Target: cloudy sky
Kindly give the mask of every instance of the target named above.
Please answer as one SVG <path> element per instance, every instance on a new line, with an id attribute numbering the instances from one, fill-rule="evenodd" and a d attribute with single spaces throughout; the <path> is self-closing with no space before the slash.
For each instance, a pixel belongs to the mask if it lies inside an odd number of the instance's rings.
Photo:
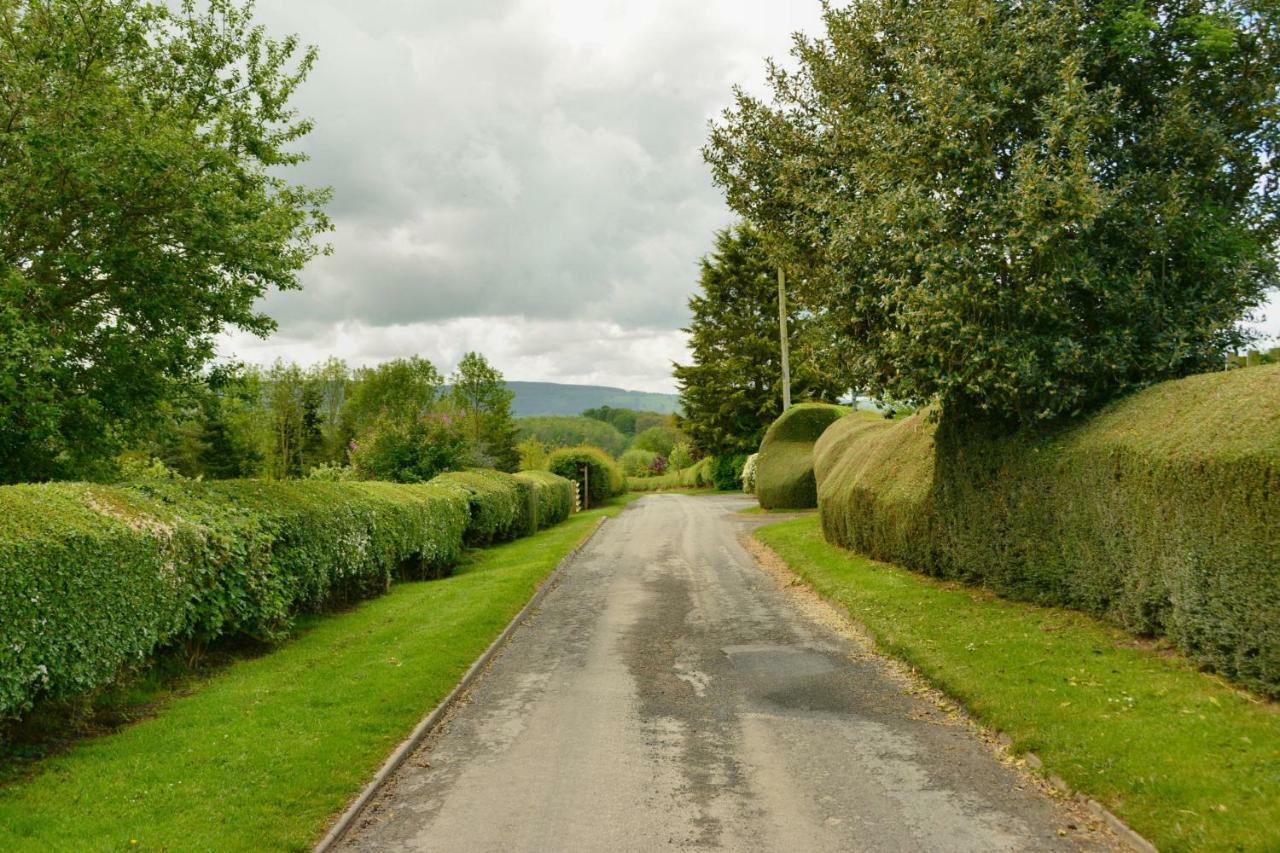
<path id="1" fill-rule="evenodd" d="M 697 261 L 731 217 L 700 158 L 707 122 L 728 104 L 733 83 L 763 88 L 765 56 L 785 57 L 791 31 L 816 29 L 818 0 L 696 0 L 486 0 L 472 4 L 448 0 L 269 0 L 259 3 L 259 17 L 273 33 L 294 32 L 320 49 L 320 62 L 298 98 L 299 108 L 317 121 L 305 146 L 313 160 L 296 174 L 307 183 L 333 185 L 334 254 L 311 263 L 301 292 L 270 295 L 264 306 L 281 327 L 268 341 L 233 334 L 222 351 L 249 361 L 269 362 L 278 356 L 308 363 L 333 353 L 357 364 L 420 353 L 448 371 L 469 348 L 483 351 L 511 379 L 596 383 L 642 390 L 671 391 L 670 361 L 685 357 L 686 299 L 696 285 Z"/>
<path id="2" fill-rule="evenodd" d="M 317 122 L 304 146 L 313 160 L 294 174 L 305 183 L 335 187 L 333 254 L 309 265 L 301 292 L 270 295 L 263 306 L 281 325 L 269 340 L 231 334 L 222 344 L 224 354 L 262 364 L 280 357 L 308 364 L 334 354 L 358 365 L 419 353 L 447 372 L 467 349 L 483 351 L 510 379 L 592 383 L 655 391 L 673 391 L 669 362 L 685 358 L 686 299 L 696 285 L 697 261 L 709 248 L 714 231 L 732 219 L 699 156 L 708 121 L 728 104 L 733 83 L 763 90 L 764 57 L 786 58 L 791 31 L 818 31 L 818 0 L 481 0 L 262 0 L 257 15 L 273 34 L 295 33 L 320 49 L 320 62 L 298 98 L 299 109 Z M 1267 328 L 1280 333 L 1280 315 Z"/>

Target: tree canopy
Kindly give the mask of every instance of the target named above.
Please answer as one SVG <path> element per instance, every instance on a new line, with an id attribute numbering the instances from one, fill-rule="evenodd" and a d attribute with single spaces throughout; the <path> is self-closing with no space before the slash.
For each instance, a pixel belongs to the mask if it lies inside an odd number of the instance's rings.
<path id="1" fill-rule="evenodd" d="M 274 40 L 231 0 L 191 0 L 169 5 L 133 0 L 17 0 L 0 8 L 0 480 L 37 479 L 78 473 L 150 422 L 159 402 L 200 372 L 214 353 L 214 337 L 228 325 L 264 335 L 275 326 L 254 304 L 268 289 L 297 289 L 299 271 L 322 247 L 317 238 L 330 227 L 323 209 L 329 191 L 290 183 L 284 172 L 305 158 L 291 147 L 311 129 L 289 104 L 316 59 L 292 37 Z"/>
<path id="2" fill-rule="evenodd" d="M 1277 168 L 1280 7 L 1268 0 L 1119 2 L 974 0 L 868 0 L 825 11 L 825 36 L 795 38 L 795 71 L 771 65 L 772 99 L 764 101 L 741 91 L 712 132 L 705 154 L 732 207 L 759 229 L 774 256 L 806 272 L 796 281 L 802 298 L 831 321 L 845 348 L 852 384 L 884 397 L 919 403 L 940 399 L 944 412 L 1030 424 L 1076 413 L 1135 387 L 1212 367 L 1242 339 L 1237 324 L 1277 283 Z"/>
<path id="3" fill-rule="evenodd" d="M 468 352 L 461 360 L 451 379 L 450 398 L 459 411 L 479 463 L 504 471 L 513 472 L 519 469 L 520 453 L 517 447 L 517 430 L 511 409 L 514 392 L 507 387 L 502 373 L 495 368 L 480 353 Z"/>
<path id="4" fill-rule="evenodd" d="M 776 270 L 756 230 L 743 226 L 718 233 L 714 252 L 701 263 L 700 291 L 688 300 L 693 320 L 687 329 L 693 362 L 674 366 L 683 410 L 680 427 L 703 454 L 754 453 L 768 425 L 782 412 L 781 355 L 778 322 Z M 795 400 L 834 400 L 844 388 L 835 371 L 834 353 L 814 316 L 789 302 L 792 395 Z"/>

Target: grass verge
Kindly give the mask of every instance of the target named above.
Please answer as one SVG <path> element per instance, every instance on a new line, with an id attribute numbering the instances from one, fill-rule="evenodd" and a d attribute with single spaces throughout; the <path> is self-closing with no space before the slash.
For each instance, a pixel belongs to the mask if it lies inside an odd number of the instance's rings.
<path id="1" fill-rule="evenodd" d="M 1012 737 L 1015 752 L 1034 751 L 1042 758 L 1045 772 L 1059 775 L 1069 786 L 1100 801 L 1163 850 L 1278 850 L 1280 839 L 1280 707 L 1196 670 L 1186 659 L 1135 639 L 1093 618 L 1075 612 L 1008 601 L 976 589 L 935 580 L 848 552 L 824 542 L 816 516 L 778 523 L 755 533 L 821 595 L 840 605 L 869 630 L 884 651 L 908 662 L 939 688 L 964 704 L 975 719 Z"/>
<path id="2" fill-rule="evenodd" d="M 623 497 L 531 537 L 469 554 L 452 578 L 399 584 L 386 595 L 344 613 L 308 620 L 291 640 L 267 655 L 235 662 L 163 705 L 155 716 L 112 734 L 87 740 L 39 764 L 31 777 L 0 788 L 0 849 L 8 851 L 64 849 L 85 850 L 307 850 L 418 720 L 444 697 L 562 559 L 605 516 L 615 515 L 628 500 Z"/>
<path id="3" fill-rule="evenodd" d="M 767 509 L 760 506 L 756 506 L 741 510 L 737 510 L 738 514 L 751 515 L 784 515 L 788 516 L 803 515 L 816 515 L 817 509 L 793 509 L 779 508 Z"/>

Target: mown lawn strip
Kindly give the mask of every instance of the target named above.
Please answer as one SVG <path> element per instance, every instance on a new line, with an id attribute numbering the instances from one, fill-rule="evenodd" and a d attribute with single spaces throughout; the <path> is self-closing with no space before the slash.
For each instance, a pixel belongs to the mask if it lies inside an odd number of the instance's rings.
<path id="1" fill-rule="evenodd" d="M 914 665 L 928 680 L 963 703 L 983 724 L 1009 734 L 1017 752 L 1034 751 L 1042 758 L 1045 772 L 1060 775 L 1070 786 L 1099 800 L 1162 850 L 1280 850 L 1280 708 L 1197 670 L 1179 656 L 1149 646 L 1080 613 L 1011 602 L 972 588 L 941 582 L 841 550 L 823 541 L 817 517 L 780 522 L 757 530 L 756 536 L 780 555 L 818 593 L 842 606 L 874 635 L 883 650 Z"/>
<path id="2" fill-rule="evenodd" d="M 565 555 L 590 532 L 600 518 L 616 514 L 625 502 L 620 500 L 528 538 L 471 554 L 452 578 L 397 585 L 386 596 L 363 603 L 353 611 L 313 620 L 294 638 L 266 656 L 236 662 L 162 708 L 156 716 L 111 735 L 88 740 L 42 763 L 34 777 L 0 789 L 0 849 L 8 851 L 63 849 L 89 850 L 128 849 L 307 850 L 418 720 L 445 696 Z"/>

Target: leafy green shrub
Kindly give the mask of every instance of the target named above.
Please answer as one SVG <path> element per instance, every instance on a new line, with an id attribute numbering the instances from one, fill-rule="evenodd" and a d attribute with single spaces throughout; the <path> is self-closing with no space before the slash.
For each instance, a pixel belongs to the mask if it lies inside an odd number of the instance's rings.
<path id="1" fill-rule="evenodd" d="M 632 444 L 632 448 L 648 451 L 666 457 L 671 453 L 679 437 L 678 431 L 671 425 L 651 427 L 637 435 Z"/>
<path id="2" fill-rule="evenodd" d="M 312 468 L 309 472 L 306 479 L 330 482 L 344 482 L 358 479 L 358 473 L 354 467 L 335 464 L 325 463 Z"/>
<path id="3" fill-rule="evenodd" d="M 568 518 L 572 511 L 574 490 L 573 483 L 565 478 L 546 471 L 524 471 L 514 475 L 517 481 L 531 484 L 533 489 L 536 511 L 531 529 L 540 529 L 552 526 Z"/>
<path id="4" fill-rule="evenodd" d="M 711 466 L 710 473 L 712 484 L 716 489 L 724 491 L 736 491 L 742 488 L 741 474 L 746 461 L 747 454 L 727 454 L 714 457 Z"/>
<path id="5" fill-rule="evenodd" d="M 574 448 L 563 448 L 555 451 L 548 457 L 548 468 L 552 472 L 582 485 L 583 479 L 583 466 L 588 468 L 589 492 L 586 496 L 587 506 L 597 506 L 611 496 L 623 494 L 627 487 L 626 481 L 617 464 L 604 452 L 598 448 L 590 446 L 582 446 Z"/>
<path id="6" fill-rule="evenodd" d="M 668 458 L 670 468 L 675 471 L 680 471 L 691 466 L 694 461 L 687 442 L 680 442 L 674 446 Z"/>
<path id="7" fill-rule="evenodd" d="M 682 488 L 679 472 L 670 471 L 664 474 L 641 477 L 627 477 L 627 485 L 629 490 L 635 492 L 654 492 Z"/>
<path id="8" fill-rule="evenodd" d="M 460 490 L 468 499 L 470 518 L 463 540 L 469 547 L 482 547 L 498 541 L 516 538 L 536 529 L 536 496 L 533 481 L 518 479 L 513 475 L 491 470 L 470 470 L 440 474 L 431 481 L 433 485 Z"/>
<path id="9" fill-rule="evenodd" d="M 158 648 L 185 642 L 200 643 L 234 633 L 272 641 L 288 633 L 297 613 L 385 590 L 392 577 L 431 577 L 445 571 L 457 561 L 468 516 L 466 499 L 446 488 L 375 483 L 221 481 L 157 481 L 114 487 L 69 483 L 0 487 L 0 717 L 17 716 L 41 698 L 60 699 L 106 686 L 124 669 L 140 665 Z"/>
<path id="10" fill-rule="evenodd" d="M 742 489 L 744 493 L 754 495 L 757 488 L 757 469 L 758 453 L 753 453 L 748 456 L 742 470 Z"/>
<path id="11" fill-rule="evenodd" d="M 817 493 L 813 467 L 813 445 L 825 429 L 849 411 L 844 407 L 820 403 L 796 404 L 773 422 L 766 432 L 761 444 L 756 466 L 756 494 L 763 508 L 805 509 L 817 507 Z"/>
<path id="12" fill-rule="evenodd" d="M 711 469 L 714 462 L 714 457 L 705 457 L 679 472 L 679 486 L 687 488 L 712 488 L 714 484 Z"/>
<path id="13" fill-rule="evenodd" d="M 619 466 L 624 474 L 629 477 L 637 477 L 647 475 L 658 454 L 652 451 L 638 448 L 633 448 L 623 453 L 618 462 Z"/>
<path id="14" fill-rule="evenodd" d="M 1198 663 L 1272 696 L 1280 696 L 1280 389 L 1280 366 L 1264 366 L 1164 382 L 1112 405 L 1078 425 L 1047 435 L 1021 433 L 995 438 L 945 419 L 935 429 L 925 412 L 897 421 L 844 418 L 825 431 L 815 449 L 820 514 L 826 537 L 837 544 L 932 574 L 981 584 L 1007 596 L 1072 607 L 1105 616 L 1137 634 L 1163 634 Z"/>
<path id="15" fill-rule="evenodd" d="M 577 416 L 537 416 L 520 418 L 516 422 L 520 439 L 535 438 L 551 449 L 592 445 L 602 449 L 615 458 L 628 447 L 629 438 L 612 425 L 592 418 Z"/>
<path id="16" fill-rule="evenodd" d="M 446 413 L 433 413 L 409 422 L 404 422 L 387 418 L 380 419 L 354 441 L 350 460 L 360 476 L 366 479 L 410 483 L 427 482 L 440 473 L 465 466 L 470 456 L 470 443 L 460 419 Z"/>

